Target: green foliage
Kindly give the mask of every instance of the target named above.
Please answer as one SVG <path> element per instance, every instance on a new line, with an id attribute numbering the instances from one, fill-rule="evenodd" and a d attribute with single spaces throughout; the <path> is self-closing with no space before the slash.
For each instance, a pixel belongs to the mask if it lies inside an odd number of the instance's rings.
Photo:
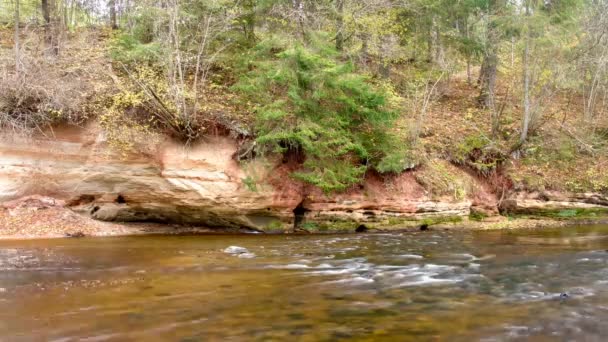
<path id="1" fill-rule="evenodd" d="M 429 160 L 421 170 L 416 171 L 415 176 L 416 181 L 421 185 L 433 196 L 450 196 L 457 201 L 466 198 L 468 185 L 466 181 L 451 169 L 454 167 L 440 160 Z"/>
<path id="2" fill-rule="evenodd" d="M 252 71 L 246 74 L 235 87 L 250 101 L 256 104 L 255 108 L 258 131 L 258 143 L 272 152 L 287 154 L 304 154 L 305 160 L 301 169 L 293 176 L 315 185 L 328 192 L 343 190 L 360 181 L 368 168 L 372 167 L 384 172 L 394 172 L 404 168 L 397 165 L 401 159 L 405 162 L 405 154 L 395 153 L 399 144 L 390 131 L 390 126 L 397 116 L 386 104 L 386 98 L 373 87 L 364 76 L 355 73 L 353 64 L 340 62 L 338 54 L 323 36 L 317 36 L 309 47 L 287 43 L 275 37 L 259 43 L 250 64 Z"/>
<path id="3" fill-rule="evenodd" d="M 438 217 L 432 217 L 421 220 L 420 224 L 429 226 L 441 224 L 454 224 L 462 222 L 463 218 L 459 216 L 442 216 Z"/>
<path id="4" fill-rule="evenodd" d="M 540 138 L 532 138 L 529 142 L 525 151 L 525 156 L 524 163 L 531 165 L 562 162 L 569 162 L 575 160 L 577 155 L 576 146 L 573 141 L 565 136 L 563 136 L 558 139 L 555 139 L 551 144 L 543 142 Z"/>
<path id="5" fill-rule="evenodd" d="M 375 169 L 381 173 L 398 173 L 404 171 L 405 169 L 412 168 L 417 165 L 417 161 L 409 154 L 409 150 L 405 150 L 403 149 L 396 149 L 393 151 L 388 151 L 384 157 L 380 160 Z"/>
<path id="6" fill-rule="evenodd" d="M 608 193 L 608 176 L 603 169 L 590 167 L 575 178 L 567 180 L 565 184 L 566 189 L 575 192 L 583 192 L 590 191 L 604 193 Z"/>
<path id="7" fill-rule="evenodd" d="M 469 215 L 469 219 L 473 221 L 483 221 L 486 217 L 487 219 L 488 215 L 480 211 L 472 210 Z"/>
<path id="8" fill-rule="evenodd" d="M 466 136 L 465 139 L 456 146 L 452 153 L 452 157 L 455 162 L 462 165 L 466 165 L 483 175 L 487 175 L 494 171 L 497 167 L 504 159 L 505 157 L 501 151 L 495 147 L 493 141 L 481 134 Z"/>
<path id="9" fill-rule="evenodd" d="M 275 220 L 266 225 L 266 230 L 269 231 L 282 231 L 283 229 L 283 224 L 282 222 L 278 220 Z"/>
<path id="10" fill-rule="evenodd" d="M 129 65 L 136 65 L 141 63 L 152 64 L 157 63 L 163 57 L 163 51 L 161 45 L 156 42 L 151 42 L 145 43 L 138 39 L 136 35 L 132 35 L 127 33 L 122 33 L 113 38 L 110 44 L 110 55 L 113 60 L 119 62 Z"/>
<path id="11" fill-rule="evenodd" d="M 565 218 L 569 217 L 573 217 L 577 216 L 577 211 L 573 209 L 569 209 L 567 210 L 563 210 L 557 213 L 558 218 L 559 217 L 563 217 Z"/>
<path id="12" fill-rule="evenodd" d="M 257 183 L 253 177 L 249 176 L 246 177 L 242 179 L 243 184 L 247 187 L 249 191 L 253 192 L 257 192 L 258 191 L 257 187 Z"/>
<path id="13" fill-rule="evenodd" d="M 314 232 L 327 231 L 327 226 L 319 226 L 319 224 L 315 222 L 305 222 L 301 224 L 299 228 L 310 232 Z"/>
<path id="14" fill-rule="evenodd" d="M 517 216 L 532 217 L 546 217 L 556 219 L 591 219 L 608 216 L 608 210 L 605 208 L 575 208 L 571 209 L 540 209 L 533 212 L 528 213 Z"/>

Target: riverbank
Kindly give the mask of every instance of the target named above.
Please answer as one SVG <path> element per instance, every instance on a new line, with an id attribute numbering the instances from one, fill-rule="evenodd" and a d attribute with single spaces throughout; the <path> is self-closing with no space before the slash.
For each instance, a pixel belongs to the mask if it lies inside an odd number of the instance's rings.
<path id="1" fill-rule="evenodd" d="M 0 240 L 15 240 L 38 239 L 93 237 L 152 235 L 195 234 L 244 233 L 248 230 L 230 229 L 219 229 L 172 224 L 168 224 L 145 222 L 107 222 L 96 220 L 73 211 L 66 207 L 63 201 L 43 196 L 30 196 L 18 200 L 0 204 Z"/>
<path id="2" fill-rule="evenodd" d="M 0 142 L 0 236 L 19 238 L 78 236 L 106 236 L 148 234 L 248 232 L 275 233 L 340 233 L 409 230 L 431 227 L 439 229 L 504 229 L 559 226 L 579 223 L 598 222 L 608 218 L 608 196 L 599 192 L 533 191 L 520 187 L 497 191 L 491 179 L 483 178 L 444 160 L 433 159 L 424 166 L 395 175 L 385 176 L 369 173 L 361 184 L 339 193 L 325 193 L 290 176 L 294 166 L 288 161 L 261 157 L 244 163 L 234 159 L 240 148 L 237 140 L 219 136 L 185 147 L 170 141 L 158 145 L 154 154 L 121 154 L 109 146 L 104 132 L 93 125 L 88 127 L 56 127 L 45 136 L 2 138 Z"/>
<path id="3" fill-rule="evenodd" d="M 354 222 L 337 222 L 325 229 L 311 229 L 311 225 L 296 229 L 281 231 L 282 230 L 255 231 L 250 229 L 220 228 L 173 224 L 130 222 L 106 222 L 93 219 L 85 215 L 77 213 L 66 207 L 64 202 L 49 197 L 39 196 L 32 196 L 16 201 L 5 203 L 0 207 L 0 240 L 12 240 L 35 239 L 93 237 L 152 235 L 211 234 L 248 234 L 255 233 L 278 234 L 284 233 L 295 234 L 324 234 L 375 233 L 429 230 L 496 230 L 552 228 L 591 224 L 608 224 L 608 218 L 597 218 L 561 219 L 537 217 L 508 217 L 496 216 L 478 220 L 466 218 L 452 219 L 418 220 L 404 221 L 399 224 L 387 225 L 373 225 Z"/>

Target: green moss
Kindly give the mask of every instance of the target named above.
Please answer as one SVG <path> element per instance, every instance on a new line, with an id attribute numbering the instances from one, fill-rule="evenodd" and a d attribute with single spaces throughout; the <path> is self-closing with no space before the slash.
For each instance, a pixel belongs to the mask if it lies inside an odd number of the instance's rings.
<path id="1" fill-rule="evenodd" d="M 324 229 L 326 231 L 354 231 L 358 225 L 358 223 L 353 221 L 327 221 L 329 222 L 324 222 L 320 224 L 320 229 Z"/>
<path id="2" fill-rule="evenodd" d="M 280 221 L 276 220 L 271 222 L 266 226 L 266 230 L 271 231 L 278 231 L 283 230 L 283 223 Z"/>
<path id="3" fill-rule="evenodd" d="M 462 222 L 463 218 L 460 216 L 440 216 L 442 217 L 438 217 L 426 218 L 422 220 L 421 220 L 420 224 L 423 225 L 425 224 L 429 226 L 440 224 L 451 223 L 457 223 Z"/>
<path id="4" fill-rule="evenodd" d="M 299 227 L 300 229 L 305 230 L 311 232 L 316 232 L 325 231 L 315 222 L 304 222 L 306 223 L 302 223 Z"/>
<path id="5" fill-rule="evenodd" d="M 393 226 L 401 225 L 405 225 L 409 226 L 413 223 L 417 223 L 418 221 L 417 219 L 409 217 L 390 217 L 388 220 L 388 225 Z"/>
<path id="6" fill-rule="evenodd" d="M 251 176 L 247 176 L 247 177 L 240 179 L 250 192 L 256 192 L 258 191 L 256 182 Z"/>
<path id="7" fill-rule="evenodd" d="M 573 208 L 569 209 L 556 209 L 536 210 L 532 212 L 518 214 L 515 216 L 529 218 L 540 217 L 556 219 L 591 219 L 603 217 L 608 217 L 608 208 Z"/>
<path id="8" fill-rule="evenodd" d="M 337 219 L 309 221 L 302 223 L 298 228 L 313 233 L 327 233 L 354 232 L 359 225 L 363 224 L 369 229 L 398 229 L 417 228 L 423 225 L 431 226 L 457 224 L 462 222 L 467 218 L 460 216 L 450 215 L 452 216 L 446 216 L 430 217 L 422 219 L 418 219 L 413 217 L 391 217 L 381 222 L 360 222 L 352 220 L 342 220 Z M 485 217 L 482 213 L 475 217 L 481 218 Z"/>
<path id="9" fill-rule="evenodd" d="M 374 224 L 370 224 L 367 222 L 363 223 L 355 221 L 349 220 L 342 221 L 336 220 L 326 220 L 328 221 L 307 222 L 301 225 L 301 228 L 305 229 L 311 232 L 354 232 L 357 227 L 361 224 L 365 224 L 366 228 L 373 228 L 376 226 Z"/>
<path id="10" fill-rule="evenodd" d="M 404 228 L 418 227 L 422 225 L 426 225 L 430 226 L 434 225 L 450 223 L 457 223 L 462 222 L 463 218 L 460 216 L 443 216 L 439 217 L 431 217 L 422 219 L 418 219 L 409 217 L 397 217 L 389 218 L 387 222 L 389 227 Z"/>
<path id="11" fill-rule="evenodd" d="M 469 215 L 469 219 L 473 221 L 481 221 L 488 217 L 485 213 L 477 211 L 471 211 L 471 213 Z"/>

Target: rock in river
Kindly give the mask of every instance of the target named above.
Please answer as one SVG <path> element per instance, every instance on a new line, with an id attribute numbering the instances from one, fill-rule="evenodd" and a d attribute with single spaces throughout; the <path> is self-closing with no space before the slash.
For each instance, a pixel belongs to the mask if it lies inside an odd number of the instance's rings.
<path id="1" fill-rule="evenodd" d="M 222 251 L 225 253 L 232 254 L 234 255 L 245 254 L 249 253 L 249 250 L 243 247 L 235 246 L 229 246 Z"/>

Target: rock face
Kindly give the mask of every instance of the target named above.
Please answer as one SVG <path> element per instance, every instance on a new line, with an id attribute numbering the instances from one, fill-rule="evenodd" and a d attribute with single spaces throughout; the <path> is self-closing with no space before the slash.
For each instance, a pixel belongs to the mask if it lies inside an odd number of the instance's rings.
<path id="1" fill-rule="evenodd" d="M 455 201 L 450 198 L 430 198 L 409 172 L 388 180 L 372 176 L 360 187 L 343 193 L 329 196 L 291 180 L 282 166 L 270 167 L 259 159 L 240 165 L 232 158 L 238 147 L 234 140 L 224 137 L 208 138 L 203 142 L 187 147 L 170 143 L 163 144 L 153 156 L 135 155 L 123 156 L 111 151 L 102 133 L 96 128 L 58 128 L 44 137 L 25 139 L 4 137 L 0 142 L 0 204 L 26 196 L 41 195 L 56 199 L 74 211 L 102 221 L 148 221 L 280 232 L 300 229 L 315 231 L 339 229 L 353 231 L 362 223 L 367 227 L 401 227 L 416 224 L 417 220 L 439 220 L 466 217 L 477 205 L 474 198 Z M 532 213 L 549 208 L 559 210 L 575 208 L 592 209 L 608 209 L 608 198 L 595 194 L 563 195 L 550 193 L 546 194 L 516 194 L 503 201 L 503 210 L 515 213 Z"/>
<path id="2" fill-rule="evenodd" d="M 608 196 L 595 193 L 567 193 L 551 191 L 527 193 L 522 192 L 511 194 L 508 199 L 504 200 L 501 205 L 502 211 L 509 214 L 560 217 L 585 217 L 604 216 L 608 215 Z"/>
<path id="3" fill-rule="evenodd" d="M 232 159 L 238 145 L 229 138 L 217 137 L 187 148 L 169 143 L 162 145 L 155 156 L 131 155 L 125 157 L 112 152 L 105 142 L 104 135 L 94 128 L 56 128 L 50 137 L 24 139 L 4 138 L 0 143 L 0 203 L 35 194 L 49 196 L 64 201 L 73 210 L 99 220 L 110 221 L 151 221 L 203 225 L 212 227 L 245 228 L 267 231 L 288 231 L 308 221 L 349 222 L 355 230 L 357 221 L 383 223 L 396 218 L 416 219 L 437 216 L 465 216 L 469 214 L 470 201 L 457 203 L 427 200 L 418 184 L 409 180 L 401 181 L 396 190 L 390 191 L 372 181 L 363 189 L 332 197 L 313 192 L 304 196 L 303 186 L 296 186 L 285 176 L 279 176 L 283 181 L 271 185 L 263 180 L 274 176 L 263 170 L 272 169 L 251 162 L 244 168 Z"/>
<path id="4" fill-rule="evenodd" d="M 359 224 L 364 224 L 368 228 L 402 228 L 419 225 L 421 220 L 428 222 L 438 222 L 448 220 L 458 220 L 469 215 L 472 202 L 467 199 L 456 201 L 452 198 L 430 199 L 422 186 L 418 184 L 411 173 L 405 173 L 387 181 L 369 176 L 362 188 L 342 194 L 337 194 L 326 196 L 314 190 L 307 196 L 302 204 L 301 218 L 303 227 L 307 226 L 322 230 L 326 229 L 355 230 Z"/>
<path id="5" fill-rule="evenodd" d="M 0 202 L 6 201 L 33 194 L 40 194 L 64 200 L 74 210 L 91 216 L 96 219 L 110 221 L 153 221 L 228 227 L 262 229 L 269 226 L 279 229 L 293 226 L 293 209 L 301 200 L 296 197 L 282 197 L 281 192 L 267 187 L 258 187 L 257 191 L 251 191 L 242 182 L 248 175 L 231 159 L 237 145 L 226 137 L 211 138 L 205 143 L 187 149 L 173 144 L 163 145 L 155 157 L 131 156 L 124 158 L 111 152 L 104 141 L 104 135 L 93 129 L 72 129 L 55 130 L 53 139 L 6 139 L 0 143 Z"/>

